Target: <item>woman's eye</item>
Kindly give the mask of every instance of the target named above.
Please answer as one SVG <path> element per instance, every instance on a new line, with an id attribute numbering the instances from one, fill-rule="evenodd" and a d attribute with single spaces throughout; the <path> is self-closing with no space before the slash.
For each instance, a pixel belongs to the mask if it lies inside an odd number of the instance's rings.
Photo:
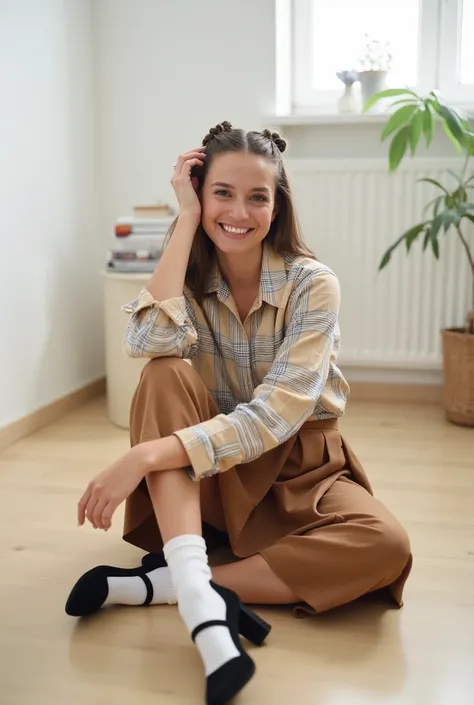
<path id="1" fill-rule="evenodd" d="M 260 194 L 255 194 L 252 196 L 252 200 L 259 202 L 267 202 L 268 200 L 269 199 L 265 196 Z M 230 196 L 230 192 L 228 190 L 222 189 L 219 189 L 215 190 L 214 195 L 225 197 L 226 197 Z"/>

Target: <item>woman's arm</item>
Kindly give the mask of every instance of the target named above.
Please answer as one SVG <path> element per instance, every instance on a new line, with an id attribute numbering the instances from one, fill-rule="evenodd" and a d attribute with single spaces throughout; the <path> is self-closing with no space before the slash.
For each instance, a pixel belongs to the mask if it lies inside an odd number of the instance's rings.
<path id="1" fill-rule="evenodd" d="M 78 524 L 83 525 L 86 518 L 97 528 L 108 530 L 112 523 L 113 514 L 117 508 L 136 488 L 145 477 L 151 472 L 169 470 L 189 466 L 189 459 L 180 441 L 174 435 L 166 438 L 146 442 L 136 445 L 109 467 L 98 475 L 89 483 L 78 504 L 77 512 Z"/>
<path id="2" fill-rule="evenodd" d="M 196 317 L 193 305 L 193 300 L 188 296 L 183 295 L 162 301 L 156 301 L 147 289 L 143 289 L 139 297 L 123 307 L 124 312 L 132 314 L 124 335 L 123 346 L 125 354 L 134 358 L 142 358 L 177 357 L 190 360 L 197 353 L 198 337 L 196 326 Z"/>
<path id="3" fill-rule="evenodd" d="M 169 242 L 160 259 L 154 273 L 148 282 L 146 288 L 154 300 L 162 301 L 183 296 L 185 277 L 192 245 L 199 222 L 192 214 L 183 213 L 179 216 L 174 230 Z"/>
<path id="4" fill-rule="evenodd" d="M 206 148 L 200 147 L 181 155 L 178 159 L 171 182 L 177 196 L 180 212 L 169 242 L 152 276 L 138 298 L 123 307 L 124 312 L 132 314 L 125 334 L 124 343 L 125 353 L 131 357 L 152 357 L 172 356 L 190 358 L 195 354 L 197 337 L 192 303 L 185 298 L 183 293 L 187 268 L 192 245 L 201 217 L 201 205 L 196 192 L 198 185 L 195 179 L 191 179 L 191 171 L 194 166 L 203 166 Z"/>
<path id="5" fill-rule="evenodd" d="M 194 166 L 203 166 L 205 157 L 205 147 L 198 147 L 179 156 L 176 163 L 171 183 L 176 194 L 179 205 L 179 217 L 169 243 L 159 262 L 157 267 L 146 288 L 157 302 L 182 296 L 190 252 L 196 231 L 201 219 L 201 205 L 197 194 L 198 184 L 197 179 L 191 179 L 191 172 Z"/>

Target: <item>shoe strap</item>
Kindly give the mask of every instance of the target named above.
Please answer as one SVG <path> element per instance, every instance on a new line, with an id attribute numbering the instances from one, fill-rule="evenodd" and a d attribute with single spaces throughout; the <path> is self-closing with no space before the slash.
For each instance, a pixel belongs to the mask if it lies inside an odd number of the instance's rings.
<path id="1" fill-rule="evenodd" d="M 140 575 L 140 576 L 145 584 L 145 585 L 147 592 L 146 598 L 143 604 L 143 606 L 148 606 L 152 602 L 154 595 L 153 585 L 152 584 L 150 580 L 146 574 L 145 574 Z"/>
<path id="2" fill-rule="evenodd" d="M 224 626 L 229 628 L 229 623 L 224 620 L 210 620 L 199 625 L 194 629 L 191 635 L 192 641 L 194 642 L 198 634 L 209 627 L 216 626 Z"/>

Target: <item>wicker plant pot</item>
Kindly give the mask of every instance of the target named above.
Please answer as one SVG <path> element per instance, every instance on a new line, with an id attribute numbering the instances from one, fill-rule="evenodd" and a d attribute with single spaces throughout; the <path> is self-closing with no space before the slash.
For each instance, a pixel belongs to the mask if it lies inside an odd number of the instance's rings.
<path id="1" fill-rule="evenodd" d="M 474 427 L 474 335 L 467 333 L 462 329 L 447 329 L 442 331 L 443 339 L 444 385 L 443 397 L 447 419 L 455 424 Z"/>

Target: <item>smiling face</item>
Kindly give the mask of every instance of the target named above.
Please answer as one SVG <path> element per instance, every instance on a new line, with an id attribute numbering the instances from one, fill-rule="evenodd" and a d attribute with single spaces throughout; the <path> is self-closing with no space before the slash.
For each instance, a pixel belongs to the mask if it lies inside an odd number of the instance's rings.
<path id="1" fill-rule="evenodd" d="M 247 252 L 260 245 L 268 233 L 277 212 L 275 200 L 276 185 L 275 180 L 275 167 L 266 158 L 247 152 L 225 152 L 215 156 L 207 173 L 202 192 L 202 226 L 219 251 L 227 254 Z"/>

